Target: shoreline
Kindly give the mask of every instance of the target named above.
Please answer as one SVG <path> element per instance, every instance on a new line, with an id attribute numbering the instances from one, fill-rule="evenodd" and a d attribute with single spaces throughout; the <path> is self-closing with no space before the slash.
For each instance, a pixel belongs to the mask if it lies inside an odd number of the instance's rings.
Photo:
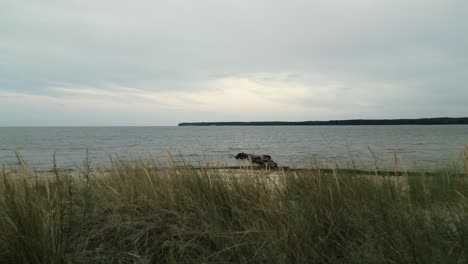
<path id="1" fill-rule="evenodd" d="M 422 173 L 426 176 L 433 176 L 438 175 L 443 171 L 407 170 L 409 171 L 395 170 L 370 170 L 346 168 L 328 168 L 312 167 L 308 168 L 304 167 L 300 168 L 292 168 L 287 166 L 274 169 L 266 169 L 259 166 L 228 166 L 214 167 L 176 166 L 168 167 L 148 167 L 149 170 L 160 171 L 178 170 L 185 171 L 189 170 L 198 171 L 202 171 L 206 170 L 227 172 L 232 173 L 247 172 L 251 171 L 267 173 L 276 173 L 280 172 L 295 173 L 301 173 L 313 171 L 322 173 L 326 175 L 336 173 L 354 175 L 383 177 L 388 176 L 396 177 L 411 176 L 421 176 Z M 12 169 L 3 168 L 4 171 L 10 174 L 18 174 L 27 172 L 38 176 L 49 175 L 53 176 L 56 172 L 62 174 L 64 173 L 78 176 L 79 175 L 86 173 L 86 170 L 80 169 L 64 169 L 34 170 L 22 169 L 20 168 L 12 170 Z M 93 168 L 87 172 L 91 174 L 110 173 L 116 169 L 110 168 Z M 452 173 L 455 175 L 464 176 L 465 172 L 461 171 L 457 173 Z M 139 164 L 133 164 L 137 166 Z"/>
<path id="2" fill-rule="evenodd" d="M 178 126 L 356 126 L 379 125 L 468 125 L 468 117 L 436 117 L 434 118 L 426 118 L 404 119 L 358 119 L 340 120 L 318 121 L 259 121 L 237 122 L 183 122 L 178 124 Z"/>

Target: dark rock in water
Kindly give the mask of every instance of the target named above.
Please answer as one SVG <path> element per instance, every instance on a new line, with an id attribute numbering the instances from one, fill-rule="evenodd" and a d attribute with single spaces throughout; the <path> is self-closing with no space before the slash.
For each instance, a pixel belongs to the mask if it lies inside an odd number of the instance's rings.
<path id="1" fill-rule="evenodd" d="M 242 153 L 238 153 L 235 157 L 235 159 L 240 159 L 242 160 L 247 159 L 249 158 L 249 154 L 247 154 L 243 152 Z"/>
<path id="2" fill-rule="evenodd" d="M 276 162 L 272 161 L 267 161 L 269 162 L 266 162 L 262 165 L 268 168 L 277 168 L 278 166 Z"/>
<path id="3" fill-rule="evenodd" d="M 255 164 L 259 165 L 263 167 L 272 168 L 277 168 L 277 163 L 272 160 L 270 155 L 259 155 L 247 154 L 243 152 L 239 153 L 234 157 L 237 159 L 244 160 L 248 160 Z"/>

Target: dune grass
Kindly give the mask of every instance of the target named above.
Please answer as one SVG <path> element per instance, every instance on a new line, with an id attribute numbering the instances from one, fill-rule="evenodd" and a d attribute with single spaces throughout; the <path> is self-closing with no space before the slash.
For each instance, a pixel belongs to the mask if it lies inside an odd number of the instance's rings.
<path id="1" fill-rule="evenodd" d="M 260 263 L 468 263 L 468 153 L 464 153 L 464 166 L 454 166 L 444 172 L 429 174 L 424 173 L 389 176 L 384 173 L 366 177 L 352 171 L 309 169 L 271 172 L 246 168 L 232 172 L 214 167 L 192 168 L 188 166 L 163 168 L 157 169 L 154 164 L 142 162 L 134 163 L 114 162 L 113 169 L 99 172 L 90 170 L 88 160 L 79 176 L 53 168 L 53 176 L 42 176 L 29 171 L 23 165 L 20 171 L 13 173 L 3 170 L 0 182 L 0 263 Z"/>

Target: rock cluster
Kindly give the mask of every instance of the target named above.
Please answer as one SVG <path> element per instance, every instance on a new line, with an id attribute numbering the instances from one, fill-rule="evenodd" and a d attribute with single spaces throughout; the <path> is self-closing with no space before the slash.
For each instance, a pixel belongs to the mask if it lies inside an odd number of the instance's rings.
<path id="1" fill-rule="evenodd" d="M 277 168 L 277 163 L 272 160 L 270 155 L 259 155 L 247 154 L 243 152 L 236 154 L 235 158 L 239 160 L 248 160 L 254 164 L 260 165 L 260 166 L 268 168 Z"/>

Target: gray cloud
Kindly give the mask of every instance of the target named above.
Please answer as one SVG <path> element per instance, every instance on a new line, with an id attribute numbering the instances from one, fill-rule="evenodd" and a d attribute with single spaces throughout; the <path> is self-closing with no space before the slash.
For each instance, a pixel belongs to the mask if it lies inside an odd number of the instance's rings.
<path id="1" fill-rule="evenodd" d="M 289 100 L 291 104 L 302 106 L 313 105 L 337 110 L 328 116 L 318 115 L 300 115 L 303 119 L 340 118 L 352 118 L 354 110 L 359 117 L 387 117 L 449 115 L 468 116 L 464 101 L 468 99 L 468 2 L 460 0 L 438 1 L 434 0 L 390 1 L 353 0 L 335 1 L 217 1 L 213 0 L 195 1 L 43 1 L 35 3 L 6 0 L 0 6 L 0 92 L 27 94 L 39 96 L 57 96 L 48 88 L 62 85 L 74 87 L 90 86 L 99 89 L 113 85 L 149 91 L 184 91 L 191 94 L 217 88 L 204 83 L 225 78 L 247 78 L 265 83 L 272 82 L 299 84 L 309 88 L 312 95 Z M 322 100 L 313 96 L 316 86 L 341 87 L 338 96 L 329 100 Z M 197 119 L 228 118 L 242 119 L 242 115 L 200 113 Z M 182 108 L 179 113 L 171 115 L 171 124 L 191 118 Z M 16 113 L 23 110 L 10 106 L 9 113 Z M 268 85 L 262 85 L 263 93 L 269 93 Z M 363 102 L 363 97 L 373 102 Z"/>

